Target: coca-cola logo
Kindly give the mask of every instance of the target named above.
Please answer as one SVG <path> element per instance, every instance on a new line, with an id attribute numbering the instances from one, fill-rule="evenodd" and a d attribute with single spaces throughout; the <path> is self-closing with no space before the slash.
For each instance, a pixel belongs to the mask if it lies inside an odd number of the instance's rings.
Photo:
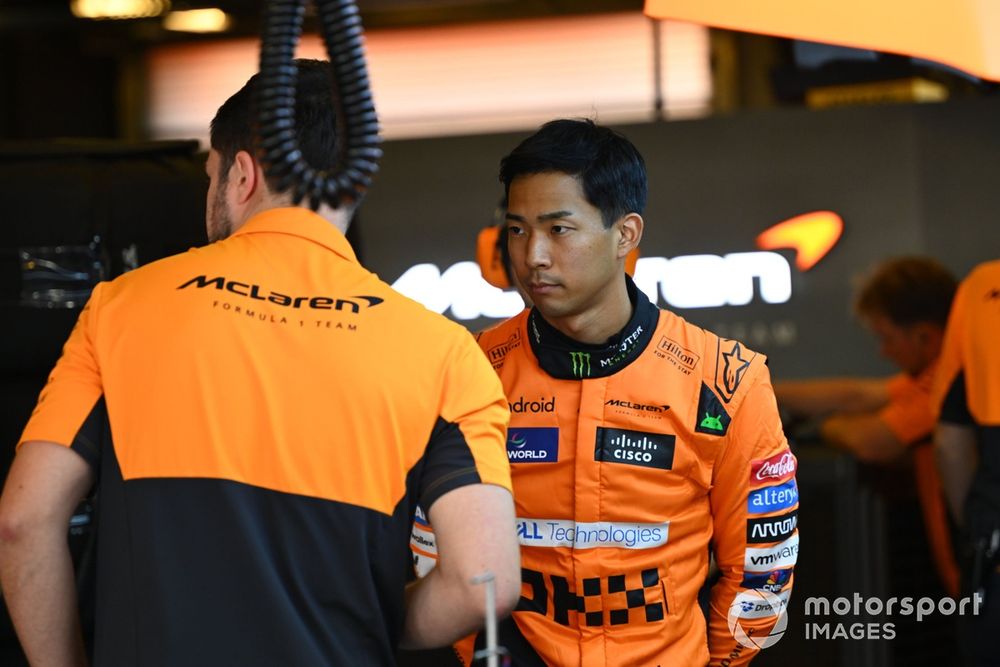
<path id="1" fill-rule="evenodd" d="M 786 450 L 766 459 L 758 460 L 752 462 L 752 469 L 751 476 L 752 480 L 760 482 L 767 481 L 781 481 L 789 478 L 793 476 L 796 470 L 797 464 L 795 457 L 789 450 Z"/>

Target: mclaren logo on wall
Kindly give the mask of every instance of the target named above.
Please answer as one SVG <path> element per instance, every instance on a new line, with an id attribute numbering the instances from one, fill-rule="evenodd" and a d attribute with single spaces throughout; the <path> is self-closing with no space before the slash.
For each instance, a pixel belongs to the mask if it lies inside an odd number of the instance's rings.
<path id="1" fill-rule="evenodd" d="M 756 237 L 757 250 L 720 255 L 710 254 L 684 255 L 669 258 L 652 256 L 638 258 L 634 278 L 637 285 L 655 304 L 661 301 L 674 308 L 697 308 L 748 305 L 756 295 L 765 303 L 779 304 L 789 301 L 792 291 L 792 269 L 785 257 L 774 251 L 778 249 L 794 249 L 796 269 L 803 272 L 810 270 L 836 246 L 843 230 L 843 221 L 835 212 L 817 211 L 791 218 L 771 227 Z M 457 262 L 442 272 L 437 265 L 426 263 L 410 267 L 392 284 L 395 289 L 438 313 L 448 312 L 457 320 L 511 317 L 525 307 L 522 300 L 515 290 L 501 290 L 488 284 L 482 277 L 481 269 L 474 261 Z"/>

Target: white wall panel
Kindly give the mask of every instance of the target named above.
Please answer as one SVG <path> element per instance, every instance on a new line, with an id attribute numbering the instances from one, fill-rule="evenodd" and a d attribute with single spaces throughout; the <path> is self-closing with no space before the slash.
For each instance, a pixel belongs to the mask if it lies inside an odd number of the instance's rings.
<path id="1" fill-rule="evenodd" d="M 455 26 L 369 31 L 367 37 L 369 67 L 375 100 L 387 139 L 529 129 L 556 116 L 592 116 L 605 123 L 641 122 L 653 118 L 655 97 L 653 32 L 656 24 L 638 12 L 590 16 L 496 22 Z M 207 137 L 207 126 L 217 107 L 257 70 L 258 41 L 250 39 L 162 47 L 151 51 L 148 57 L 150 90 L 149 129 L 153 138 Z M 712 97 L 707 29 L 691 24 L 665 22 L 661 24 L 661 76 L 667 117 L 706 114 Z M 306 35 L 299 49 L 299 56 L 325 58 L 325 50 L 316 35 Z"/>

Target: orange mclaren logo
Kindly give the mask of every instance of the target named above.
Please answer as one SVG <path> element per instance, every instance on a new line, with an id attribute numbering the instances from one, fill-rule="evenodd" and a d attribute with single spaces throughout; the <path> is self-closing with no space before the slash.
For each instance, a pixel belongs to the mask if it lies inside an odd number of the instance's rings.
<path id="1" fill-rule="evenodd" d="M 796 250 L 796 267 L 804 273 L 813 267 L 832 250 L 842 235 L 844 224 L 840 216 L 832 211 L 817 211 L 800 215 L 772 226 L 757 236 L 755 245 L 762 250 L 771 250 L 789 248 Z"/>

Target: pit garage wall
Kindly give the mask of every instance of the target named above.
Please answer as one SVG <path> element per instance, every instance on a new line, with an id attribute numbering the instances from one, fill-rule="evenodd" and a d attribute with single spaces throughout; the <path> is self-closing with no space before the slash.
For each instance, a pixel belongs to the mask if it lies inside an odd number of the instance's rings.
<path id="1" fill-rule="evenodd" d="M 804 275 L 792 267 L 792 297 L 786 304 L 770 305 L 757 300 L 746 306 L 680 311 L 689 320 L 737 338 L 769 354 L 775 377 L 888 371 L 867 335 L 850 320 L 850 292 L 854 277 L 880 259 L 894 254 L 933 252 L 961 275 L 977 262 L 1000 255 L 1000 167 L 999 99 L 956 104 L 812 112 L 792 110 L 697 121 L 622 127 L 641 149 L 649 166 L 651 191 L 643 253 L 645 257 L 751 251 L 757 233 L 794 215 L 823 208 L 838 212 L 846 222 L 845 236 L 824 261 Z M 501 191 L 496 181 L 497 161 L 527 133 L 388 143 L 382 170 L 361 213 L 364 262 L 391 283 L 413 264 L 430 261 L 443 268 L 473 257 L 477 230 L 490 222 Z M 803 640 L 801 601 L 811 595 L 875 594 L 887 590 L 884 555 L 885 518 L 868 491 L 858 488 L 854 463 L 826 449 L 797 447 L 803 525 L 834 527 L 805 533 L 787 638 L 761 658 L 761 664 L 797 664 L 807 657 L 816 665 L 885 665 L 903 642 L 816 643 Z M 0 394 L 8 408 L 0 422 L 0 434 L 8 449 L 3 466 L 74 320 L 72 311 L 18 310 L 16 277 L 4 270 L 0 289 L 13 326 L 5 332 Z M 93 182 L 84 183 L 78 223 L 61 216 L 48 200 L 32 199 L 15 177 L 0 182 L 0 199 L 7 213 L 5 258 L 19 246 L 82 242 L 105 211 L 87 203 L 104 199 L 121 184 L 90 169 Z M 200 178 L 157 180 L 156 194 L 186 205 L 148 207 L 144 214 L 118 216 L 128 224 L 108 230 L 107 239 L 122 246 L 137 241 L 141 262 L 203 242 L 204 181 Z M 23 664 L 6 617 L 0 610 L 0 664 Z M 15 173 L 49 192 L 77 192 L 72 186 L 53 186 L 56 173 L 33 174 L 14 164 Z M 173 224 L 152 219 L 153 213 L 166 213 Z M 399 354 L 415 353 L 403 337 Z M 481 318 L 467 323 L 475 329 L 491 322 Z"/>
<path id="2" fill-rule="evenodd" d="M 869 337 L 851 318 L 851 298 L 856 281 L 879 260 L 896 254 L 934 254 L 961 277 L 977 262 L 1000 256 L 1000 130 L 1000 99 L 983 99 L 957 103 L 816 111 L 787 110 L 702 120 L 627 126 L 619 129 L 637 145 L 647 161 L 650 190 L 642 257 L 754 252 L 756 235 L 778 222 L 809 211 L 832 210 L 845 219 L 845 233 L 827 257 L 807 273 L 796 270 L 792 251 L 781 251 L 791 266 L 792 293 L 787 303 L 767 304 L 756 295 L 750 305 L 675 310 L 689 320 L 744 342 L 770 356 L 773 375 L 783 378 L 828 374 L 891 372 Z M 476 232 L 489 223 L 502 192 L 496 178 L 499 159 L 528 133 L 393 142 L 386 145 L 382 170 L 362 210 L 366 264 L 391 283 L 416 263 L 430 262 L 442 269 L 474 258 Z M 476 330 L 497 321 L 481 318 L 464 323 Z"/>

